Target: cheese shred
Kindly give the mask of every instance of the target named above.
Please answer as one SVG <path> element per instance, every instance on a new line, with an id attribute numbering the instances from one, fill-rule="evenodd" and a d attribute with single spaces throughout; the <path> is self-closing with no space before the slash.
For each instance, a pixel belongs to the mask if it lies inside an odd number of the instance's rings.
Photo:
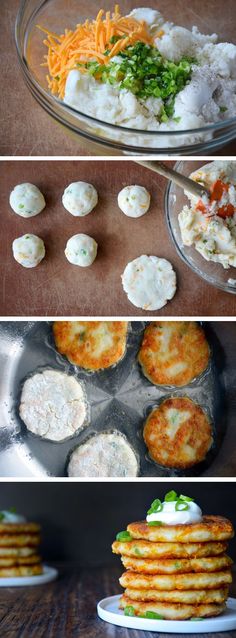
<path id="1" fill-rule="evenodd" d="M 121 16 L 119 5 L 115 5 L 113 14 L 109 11 L 105 13 L 103 9 L 99 10 L 96 19 L 92 21 L 87 20 L 82 24 L 77 24 L 75 31 L 67 30 L 61 36 L 40 25 L 36 26 L 48 36 L 43 42 L 47 49 L 47 54 L 44 56 L 45 60 L 42 65 L 48 68 L 47 82 L 51 93 L 63 100 L 65 93 L 65 86 L 68 74 L 73 69 L 79 68 L 81 72 L 86 72 L 86 63 L 93 60 L 105 65 L 109 63 L 112 57 L 119 54 L 123 49 L 138 42 L 148 44 L 152 44 L 153 40 L 149 33 L 145 21 L 138 21 L 131 16 Z"/>

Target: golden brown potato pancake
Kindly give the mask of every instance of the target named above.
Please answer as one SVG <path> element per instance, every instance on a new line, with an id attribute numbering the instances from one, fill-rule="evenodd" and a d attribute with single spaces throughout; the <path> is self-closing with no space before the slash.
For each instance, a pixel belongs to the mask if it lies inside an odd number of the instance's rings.
<path id="1" fill-rule="evenodd" d="M 0 547 L 33 547 L 39 545 L 41 540 L 40 535 L 35 533 L 29 534 L 25 533 L 13 534 L 0 533 Z"/>
<path id="2" fill-rule="evenodd" d="M 34 533 L 38 533 L 41 529 L 39 524 L 35 523 L 0 523 L 0 535 L 5 534 L 13 534 Z"/>
<path id="3" fill-rule="evenodd" d="M 22 557 L 27 556 L 25 557 L 31 556 L 35 554 L 35 547 L 0 547 L 0 558 L 7 558 Z"/>
<path id="4" fill-rule="evenodd" d="M 127 571 L 120 577 L 119 581 L 122 587 L 130 587 L 136 589 L 156 589 L 168 591 L 176 590 L 189 590 L 216 589 L 229 584 L 232 582 L 231 570 L 224 570 L 224 571 L 204 573 L 195 573 L 171 575 L 150 575 L 135 572 Z"/>
<path id="5" fill-rule="evenodd" d="M 202 543 L 214 541 L 226 541 L 234 536 L 233 524 L 226 518 L 219 516 L 203 516 L 201 521 L 197 523 L 172 525 L 151 526 L 145 521 L 130 523 L 127 528 L 131 535 L 135 539 L 142 539 L 150 541 L 163 543 L 167 542 L 190 543 Z"/>
<path id="6" fill-rule="evenodd" d="M 214 572 L 223 570 L 231 566 L 234 562 L 228 556 L 224 555 L 223 556 L 191 559 L 166 559 L 154 560 L 122 556 L 121 559 L 123 564 L 126 569 L 145 574 L 184 574 L 192 572 L 200 573 L 205 572 Z"/>
<path id="7" fill-rule="evenodd" d="M 150 602 L 144 603 L 135 601 L 123 595 L 120 600 L 120 607 L 123 609 L 128 606 L 132 606 L 135 611 L 135 615 L 139 615 L 143 616 L 146 612 L 151 611 L 159 615 L 164 619 L 175 620 L 184 620 L 190 618 L 210 617 L 218 615 L 224 611 L 225 604 L 202 604 L 194 605 L 154 602 Z"/>
<path id="8" fill-rule="evenodd" d="M 33 565 L 37 564 L 41 562 L 41 558 L 39 555 L 35 554 L 31 556 L 11 557 L 0 557 L 0 568 L 3 567 L 7 567 L 25 565 L 25 566 L 29 565 Z"/>
<path id="9" fill-rule="evenodd" d="M 151 458 L 156 462 L 163 466 L 179 468 L 188 468 L 202 461 L 205 457 L 212 444 L 212 429 L 207 416 L 200 406 L 187 397 L 173 397 L 165 400 L 150 413 L 144 425 L 143 436 Z"/>
<path id="10" fill-rule="evenodd" d="M 132 541 L 117 541 L 113 542 L 112 547 L 113 553 L 132 557 L 137 557 L 150 559 L 161 558 L 186 558 L 190 557 L 195 558 L 220 555 L 226 551 L 227 547 L 227 543 L 212 541 L 214 542 L 196 543 L 190 543 L 160 542 L 162 543 L 140 540 L 134 540 Z"/>
<path id="11" fill-rule="evenodd" d="M 94 370 L 104 369 L 112 366 L 122 359 L 126 350 L 126 342 L 127 338 L 128 322 L 124 321 L 56 321 L 53 325 L 53 330 L 56 347 L 59 352 L 67 357 L 70 362 L 85 369 Z"/>
<path id="12" fill-rule="evenodd" d="M 200 325 L 193 321 L 154 321 L 149 324 L 145 330 L 141 347 L 139 352 L 138 359 L 144 374 L 153 384 L 162 385 L 184 386 L 200 375 L 208 366 L 210 354 L 209 346 L 203 330 Z"/>
<path id="13" fill-rule="evenodd" d="M 9 567 L 4 567 L 0 568 L 0 578 L 16 577 L 20 577 L 29 576 L 39 575 L 43 573 L 43 568 L 41 564 L 37 564 L 37 565 L 28 566 L 24 565 L 25 566 Z"/>
<path id="14" fill-rule="evenodd" d="M 227 587 L 223 587 L 218 589 L 200 590 L 180 590 L 166 591 L 154 589 L 147 590 L 143 589 L 135 589 L 129 588 L 125 589 L 125 594 L 129 599 L 145 602 L 153 601 L 189 604 L 197 604 L 202 603 L 206 604 L 211 603 L 222 603 L 227 600 L 229 588 Z"/>

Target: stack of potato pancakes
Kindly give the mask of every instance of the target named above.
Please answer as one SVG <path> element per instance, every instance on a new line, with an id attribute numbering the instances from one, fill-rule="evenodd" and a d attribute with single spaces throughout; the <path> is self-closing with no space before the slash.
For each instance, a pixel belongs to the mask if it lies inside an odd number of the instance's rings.
<path id="1" fill-rule="evenodd" d="M 0 577 L 15 577 L 32 576 L 42 574 L 43 570 L 41 562 L 41 558 L 37 552 L 40 541 L 40 526 L 35 523 L 8 523 L 0 522 Z"/>
<path id="2" fill-rule="evenodd" d="M 230 521 L 220 516 L 203 516 L 200 522 L 181 524 L 169 524 L 154 522 L 137 522 L 129 524 L 126 532 L 120 532 L 112 546 L 113 552 L 121 555 L 122 562 L 127 571 L 122 574 L 119 583 L 126 589 L 120 601 L 120 606 L 124 611 L 125 615 L 135 615 L 146 618 L 176 620 L 193 619 L 215 616 L 224 611 L 228 594 L 229 586 L 232 581 L 231 570 L 232 561 L 226 554 L 227 542 L 234 534 L 232 525 Z"/>

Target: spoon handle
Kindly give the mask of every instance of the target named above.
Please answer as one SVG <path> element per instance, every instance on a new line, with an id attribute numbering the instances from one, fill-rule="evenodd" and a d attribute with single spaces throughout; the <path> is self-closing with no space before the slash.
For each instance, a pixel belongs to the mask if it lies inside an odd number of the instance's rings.
<path id="1" fill-rule="evenodd" d="M 200 198 L 204 195 L 210 196 L 210 193 L 207 188 L 191 179 L 179 173 L 173 169 L 158 161 L 134 160 L 139 164 L 161 175 L 174 182 L 183 189 L 186 190 L 199 198 Z"/>

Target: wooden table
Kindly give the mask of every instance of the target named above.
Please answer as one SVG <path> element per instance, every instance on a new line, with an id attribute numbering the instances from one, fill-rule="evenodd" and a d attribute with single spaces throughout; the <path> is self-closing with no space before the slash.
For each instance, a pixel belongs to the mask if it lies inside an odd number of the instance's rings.
<path id="1" fill-rule="evenodd" d="M 19 0 L 1 0 L 1 41 L 2 49 L 1 58 L 2 82 L 0 123 L 2 133 L 0 143 L 0 155 L 91 155 L 91 154 L 108 155 L 109 151 L 100 146 L 90 147 L 86 141 L 79 137 L 75 140 L 70 132 L 66 133 L 59 124 L 55 123 L 43 109 L 36 102 L 25 85 L 17 59 L 14 41 L 14 26 L 16 14 L 19 6 Z M 142 0 L 142 6 L 153 6 L 162 12 L 166 18 L 186 27 L 190 27 L 198 22 L 203 32 L 208 33 L 216 32 L 222 41 L 235 42 L 235 27 L 236 5 L 235 0 L 192 0 L 188 3 L 184 0 L 151 0 Z M 218 151 L 217 155 L 221 154 L 234 156 L 236 152 L 236 143 L 232 142 L 224 147 L 223 151 Z M 122 0 L 122 10 L 127 12 L 138 4 L 136 0 Z M 97 0 L 90 0 L 91 12 L 96 15 L 98 7 Z M 115 3 L 104 0 L 103 6 L 111 6 Z"/>
<path id="2" fill-rule="evenodd" d="M 72 565 L 59 565 L 60 574 L 59 579 L 53 583 L 47 585 L 28 588 L 11 588 L 1 589 L 0 618 L 0 635 L 6 638 L 155 638 L 159 635 L 153 632 L 129 630 L 106 623 L 97 617 L 96 608 L 97 602 L 105 597 L 121 593 L 118 581 L 122 569 L 110 567 L 86 570 L 80 570 Z M 235 638 L 236 630 L 232 632 L 211 634 L 211 638 Z M 231 595 L 236 595 L 236 582 L 232 588 Z M 172 638 L 180 638 L 182 634 L 171 634 Z M 160 634 L 164 638 L 168 638 L 169 634 Z M 197 633 L 191 636 L 197 638 Z"/>
<path id="3" fill-rule="evenodd" d="M 3 162 L 0 174 L 0 235 L 4 240 L 1 247 L 0 262 L 0 316 L 103 316 L 148 316 L 235 316 L 235 296 L 212 287 L 197 276 L 178 256 L 168 232 L 164 209 L 164 194 L 167 182 L 163 178 L 131 161 L 51 161 L 13 161 Z M 127 263 L 142 254 L 155 255 L 168 259 L 177 273 L 178 288 L 174 299 L 158 312 L 147 313 L 131 304 L 122 288 L 121 276 Z M 92 182 L 99 192 L 99 203 L 95 210 L 84 218 L 75 218 L 65 210 L 61 202 L 61 197 L 65 187 L 70 183 L 78 180 Z M 23 182 L 30 182 L 37 185 L 44 193 L 47 205 L 42 213 L 30 219 L 25 219 L 13 213 L 9 205 L 9 194 L 15 185 Z M 23 268 L 13 259 L 11 246 L 13 240 L 30 231 L 45 240 L 46 257 L 38 267 L 30 269 Z M 150 211 L 139 219 L 129 218 L 120 211 L 117 204 L 117 194 L 126 184 L 144 184 L 151 194 L 152 200 Z M 65 258 L 64 251 L 67 240 L 73 235 L 82 232 L 94 237 L 98 244 L 98 256 L 91 268 L 80 268 L 69 263 Z"/>

